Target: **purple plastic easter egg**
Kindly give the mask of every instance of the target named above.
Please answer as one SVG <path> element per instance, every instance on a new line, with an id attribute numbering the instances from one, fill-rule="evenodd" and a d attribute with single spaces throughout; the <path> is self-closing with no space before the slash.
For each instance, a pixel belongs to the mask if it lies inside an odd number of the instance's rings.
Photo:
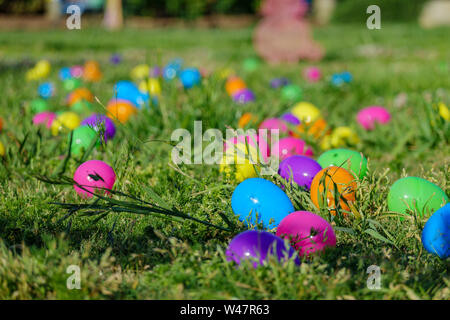
<path id="1" fill-rule="evenodd" d="M 253 92 L 250 90 L 246 88 L 234 92 L 232 97 L 234 101 L 241 104 L 245 104 L 249 102 L 253 102 L 255 100 L 255 96 Z"/>
<path id="2" fill-rule="evenodd" d="M 281 116 L 281 120 L 282 120 L 290 124 L 294 125 L 298 125 L 300 124 L 300 120 L 295 116 L 291 113 L 286 113 Z"/>
<path id="3" fill-rule="evenodd" d="M 287 85 L 291 82 L 286 78 L 274 78 L 276 79 L 272 79 L 270 83 L 271 88 L 272 88 L 276 89 Z"/>
<path id="4" fill-rule="evenodd" d="M 113 54 L 112 56 L 111 54 L 110 61 L 111 63 L 117 65 L 115 64 L 119 64 L 122 60 L 122 58 L 120 54 Z"/>
<path id="5" fill-rule="evenodd" d="M 263 265 L 268 261 L 270 256 L 274 256 L 278 261 L 282 262 L 287 260 L 293 256 L 295 252 L 292 247 L 286 247 L 286 245 L 282 239 L 268 232 L 252 230 L 248 230 L 239 234 L 232 239 L 226 251 L 227 261 L 234 261 L 240 265 L 245 260 L 251 260 L 254 268 L 258 267 L 259 265 Z M 298 265 L 301 263 L 297 256 L 294 261 Z"/>
<path id="6" fill-rule="evenodd" d="M 316 252 L 320 252 L 329 247 L 335 247 L 336 243 L 336 238 L 335 233 L 331 225 L 324 219 L 320 216 L 308 211 L 297 211 L 290 214 L 283 219 L 279 225 L 276 233 L 278 237 L 289 239 L 293 247 L 298 251 L 300 256 L 308 256 Z"/>
<path id="7" fill-rule="evenodd" d="M 96 189 L 100 190 L 103 188 L 108 189 L 112 189 L 116 179 L 116 175 L 113 169 L 106 163 L 102 161 L 98 160 L 89 160 L 80 165 L 75 172 L 73 180 L 79 185 L 74 184 L 74 188 L 78 195 L 79 195 L 83 198 L 92 198 L 94 193 Z M 77 185 L 83 186 L 82 187 L 87 190 L 84 190 Z M 104 190 L 105 193 L 109 193 L 108 191 Z"/>
<path id="8" fill-rule="evenodd" d="M 161 68 L 157 66 L 154 66 L 156 67 L 151 68 L 150 73 L 150 78 L 157 78 L 161 76 L 162 74 Z"/>
<path id="9" fill-rule="evenodd" d="M 273 145 L 273 149 L 272 151 L 273 155 L 278 156 L 282 160 L 294 155 L 300 155 L 313 156 L 313 152 L 311 148 L 302 140 L 298 138 L 292 137 L 284 137 L 277 141 Z"/>
<path id="10" fill-rule="evenodd" d="M 375 123 L 383 124 L 387 124 L 390 120 L 391 116 L 387 109 L 381 106 L 371 106 L 363 109 L 358 112 L 357 117 L 358 122 L 364 129 L 369 130 L 373 130 L 375 127 Z"/>
<path id="11" fill-rule="evenodd" d="M 58 116 L 54 113 L 50 112 L 43 112 L 36 114 L 33 118 L 33 124 L 36 125 L 45 124 L 45 126 L 49 129 L 50 129 L 53 122 L 56 118 Z"/>
<path id="12" fill-rule="evenodd" d="M 309 67 L 304 70 L 304 76 L 307 81 L 312 82 L 316 82 L 320 80 L 321 76 L 321 72 L 319 68 L 315 67 Z"/>
<path id="13" fill-rule="evenodd" d="M 277 118 L 270 118 L 265 120 L 259 125 L 259 129 L 275 130 L 279 130 L 279 132 L 280 134 L 289 132 L 288 131 L 288 128 L 286 124 L 281 120 Z"/>
<path id="14" fill-rule="evenodd" d="M 318 172 L 322 170 L 322 169 L 318 162 L 313 159 L 306 156 L 298 155 L 294 155 L 283 160 L 280 164 L 278 172 L 282 177 L 288 181 L 292 175 L 293 180 L 296 184 L 309 190 L 311 186 L 312 181 Z"/>
<path id="15" fill-rule="evenodd" d="M 102 125 L 104 125 L 104 138 L 105 142 L 106 142 L 114 137 L 116 133 L 116 128 L 113 120 L 110 118 L 104 115 L 98 114 L 94 114 L 84 119 L 81 123 L 81 125 L 86 125 L 92 127 L 95 131 L 99 131 Z"/>

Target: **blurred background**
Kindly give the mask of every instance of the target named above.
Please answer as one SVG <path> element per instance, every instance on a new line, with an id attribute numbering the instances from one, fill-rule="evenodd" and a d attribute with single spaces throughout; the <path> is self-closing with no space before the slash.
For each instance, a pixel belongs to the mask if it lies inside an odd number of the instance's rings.
<path id="1" fill-rule="evenodd" d="M 185 23 L 209 27 L 239 27 L 250 25 L 256 21 L 261 0 L 171 0 L 65 0 L 0 0 L 0 27 L 7 28 L 24 28 L 31 25 L 54 26 L 65 17 L 67 7 L 72 4 L 79 5 L 87 24 L 95 24 L 101 22 L 106 11 L 111 10 L 119 13 L 123 17 L 124 25 L 128 23 L 132 25 L 138 23 L 143 27 L 147 27 Z M 382 22 L 418 22 L 424 13 L 424 8 L 431 3 L 447 2 L 447 0 L 382 0 L 378 1 L 366 0 L 308 0 L 311 20 L 317 24 L 326 24 L 331 22 L 356 23 L 364 23 L 367 18 L 365 14 L 367 7 L 376 2 L 382 9 Z M 421 22 L 425 26 L 432 25 L 433 17 L 429 17 L 427 22 Z M 434 15 L 443 15 L 442 10 L 435 9 Z M 450 17 L 450 11 L 445 14 Z M 61 22 L 61 27 L 65 26 Z"/>

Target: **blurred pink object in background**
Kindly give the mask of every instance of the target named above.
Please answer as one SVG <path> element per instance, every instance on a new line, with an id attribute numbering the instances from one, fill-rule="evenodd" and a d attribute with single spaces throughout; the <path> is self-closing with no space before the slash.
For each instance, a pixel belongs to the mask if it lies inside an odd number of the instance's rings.
<path id="1" fill-rule="evenodd" d="M 255 30 L 253 40 L 255 49 L 268 63 L 280 63 L 284 62 L 291 63 L 295 63 L 302 59 L 311 60 L 320 60 L 323 55 L 323 50 L 318 44 L 313 41 L 309 24 L 304 18 L 308 9 L 308 4 L 303 0 L 265 0 L 262 5 L 261 10 L 263 18 Z"/>

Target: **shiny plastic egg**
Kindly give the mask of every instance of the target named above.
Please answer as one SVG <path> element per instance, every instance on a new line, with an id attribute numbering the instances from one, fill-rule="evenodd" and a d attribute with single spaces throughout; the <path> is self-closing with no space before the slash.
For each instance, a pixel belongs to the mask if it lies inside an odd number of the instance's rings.
<path id="1" fill-rule="evenodd" d="M 346 170 L 335 166 L 331 166 L 323 169 L 316 174 L 311 184 L 310 193 L 311 200 L 317 208 L 326 206 L 334 214 L 336 210 L 335 189 L 335 184 L 340 198 L 338 203 L 341 209 L 346 211 L 350 211 L 349 205 L 356 200 L 356 193 L 357 185 L 354 176 Z"/>
<path id="2" fill-rule="evenodd" d="M 282 87 L 281 92 L 281 99 L 286 102 L 296 102 L 302 99 L 303 93 L 302 89 L 298 86 L 294 84 L 289 84 Z"/>
<path id="3" fill-rule="evenodd" d="M 246 84 L 245 83 L 241 78 L 237 77 L 230 77 L 226 82 L 225 88 L 226 86 L 226 93 L 227 91 L 228 95 L 233 96 L 233 94 L 237 92 L 247 88 Z"/>
<path id="4" fill-rule="evenodd" d="M 285 216 L 294 211 L 294 208 L 290 200 L 283 190 L 270 181 L 260 178 L 251 178 L 243 181 L 236 187 L 232 195 L 231 204 L 234 214 L 239 216 L 239 220 L 246 224 L 250 223 L 254 225 L 261 223 L 265 228 L 270 227 L 276 227 Z"/>
<path id="5" fill-rule="evenodd" d="M 448 202 L 448 197 L 444 191 L 440 187 L 429 181 L 419 177 L 406 177 L 398 180 L 392 185 L 388 194 L 388 205 L 389 211 L 404 213 L 407 213 L 408 210 L 413 211 L 417 209 L 419 215 L 427 217 L 431 215 L 431 213 L 437 210 Z"/>
<path id="6" fill-rule="evenodd" d="M 99 160 L 89 160 L 80 165 L 75 172 L 73 180 L 77 183 L 74 184 L 74 188 L 78 195 L 84 198 L 92 198 L 94 193 L 99 191 L 108 195 L 109 191 L 103 189 L 111 190 L 113 187 L 116 179 L 116 175 L 114 171 L 111 166 L 104 162 Z"/>
<path id="7" fill-rule="evenodd" d="M 321 115 L 321 113 L 319 109 L 311 103 L 307 102 L 299 102 L 293 107 L 291 111 L 293 115 L 301 121 L 301 123 L 307 123 L 305 124 L 311 123 L 318 119 Z"/>
<path id="8" fill-rule="evenodd" d="M 187 68 L 182 71 L 181 70 L 180 77 L 179 75 L 182 84 L 185 89 L 189 89 L 200 84 L 201 82 L 201 75 L 198 69 L 194 68 Z"/>
<path id="9" fill-rule="evenodd" d="M 317 161 L 324 168 L 331 166 L 341 167 L 347 170 L 351 173 L 357 178 L 362 179 L 366 175 L 367 169 L 367 159 L 359 152 L 353 150 L 345 149 L 333 149 L 325 152 L 321 154 Z"/>
<path id="10" fill-rule="evenodd" d="M 391 116 L 387 109 L 383 107 L 379 106 L 371 106 L 363 109 L 358 112 L 357 116 L 357 120 L 360 125 L 366 130 L 373 130 L 375 127 L 375 123 L 382 124 L 386 124 L 390 122 Z"/>
<path id="11" fill-rule="evenodd" d="M 107 112 L 108 110 L 107 116 L 114 120 L 114 121 L 118 121 L 122 123 L 126 123 L 133 115 L 137 114 L 137 109 L 130 103 L 126 100 L 111 100 L 108 105 L 107 108 Z"/>
<path id="12" fill-rule="evenodd" d="M 330 223 L 320 216 L 308 211 L 297 211 L 290 214 L 281 221 L 277 229 L 276 235 L 282 238 L 290 240 L 291 246 L 299 252 L 299 256 L 309 256 L 315 253 L 319 253 L 323 251 L 327 248 L 336 247 L 336 235 Z"/>
<path id="13" fill-rule="evenodd" d="M 306 156 L 299 155 L 295 155 L 289 157 L 285 159 L 280 163 L 278 172 L 285 180 L 289 181 L 292 179 L 294 183 L 303 188 L 307 190 L 311 189 L 311 184 L 316 174 L 322 170 L 322 168 L 319 163 L 313 159 Z"/>
<path id="14" fill-rule="evenodd" d="M 311 148 L 306 145 L 305 141 L 294 137 L 285 137 L 273 143 L 272 155 L 278 157 L 281 161 L 289 157 L 296 155 L 300 155 L 313 156 L 313 152 Z"/>
<path id="15" fill-rule="evenodd" d="M 429 218 L 424 227 L 421 238 L 423 245 L 427 251 L 438 256 L 442 259 L 447 259 L 450 255 L 450 204 L 448 203 L 438 210 Z"/>
<path id="16" fill-rule="evenodd" d="M 95 130 L 87 126 L 81 126 L 73 130 L 72 142 L 71 146 L 71 153 L 76 156 L 81 154 L 81 152 L 86 151 L 89 147 L 93 141 L 97 141 L 98 145 L 99 138 Z M 70 141 L 70 132 L 67 140 Z"/>
<path id="17" fill-rule="evenodd" d="M 231 241 L 226 251 L 227 261 L 233 261 L 240 265 L 243 261 L 247 260 L 251 262 L 254 268 L 266 264 L 271 256 L 275 258 L 280 262 L 290 259 L 296 252 L 280 238 L 268 232 L 252 230 L 247 230 L 235 236 Z M 296 265 L 300 265 L 300 261 L 297 256 L 294 261 Z"/>
<path id="18" fill-rule="evenodd" d="M 98 114 L 93 114 L 81 122 L 81 125 L 84 125 L 89 126 L 95 130 L 95 131 L 100 132 L 100 130 L 103 130 L 104 134 L 104 141 L 106 142 L 114 137 L 116 133 L 116 127 L 112 119 L 104 115 Z"/>

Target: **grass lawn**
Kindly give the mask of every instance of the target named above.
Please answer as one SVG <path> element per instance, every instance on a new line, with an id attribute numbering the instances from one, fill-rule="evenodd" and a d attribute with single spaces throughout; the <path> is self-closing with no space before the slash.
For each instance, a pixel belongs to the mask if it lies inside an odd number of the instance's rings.
<path id="1" fill-rule="evenodd" d="M 302 62 L 295 66 L 262 66 L 255 72 L 247 73 L 242 70 L 243 59 L 254 56 L 251 39 L 252 30 L 127 30 L 111 33 L 96 29 L 76 30 L 0 32 L 0 116 L 5 123 L 0 139 L 8 153 L 0 162 L 0 299 L 102 299 L 418 299 L 450 299 L 449 261 L 443 261 L 424 250 L 420 238 L 425 219 L 416 214 L 402 220 L 387 209 L 387 194 L 393 182 L 403 176 L 419 176 L 436 184 L 449 194 L 450 125 L 439 118 L 435 105 L 441 101 L 450 106 L 450 44 L 447 29 L 423 30 L 414 25 L 384 25 L 381 30 L 368 30 L 362 25 L 336 25 L 315 29 L 315 38 L 326 48 L 326 57 L 318 64 L 325 78 L 315 85 L 305 82 L 301 72 L 308 63 Z M 195 120 L 203 120 L 203 129 L 235 127 L 243 112 L 251 112 L 261 119 L 281 115 L 293 106 L 280 100 L 280 91 L 269 88 L 270 79 L 283 76 L 302 87 L 304 99 L 318 106 L 330 126 L 351 126 L 362 140 L 354 149 L 362 152 L 369 160 L 369 174 L 358 186 L 356 209 L 365 217 L 344 219 L 336 222 L 337 247 L 296 267 L 292 261 L 282 265 L 272 261 L 266 266 L 255 269 L 248 266 L 239 268 L 226 261 L 224 251 L 235 234 L 246 229 L 231 210 L 231 196 L 237 182 L 212 165 L 181 165 L 177 169 L 171 162 L 170 134 L 177 128 L 193 129 Z M 100 63 L 104 76 L 102 82 L 86 84 L 105 106 L 113 94 L 113 83 L 128 78 L 130 70 L 138 64 L 163 65 L 176 56 L 183 58 L 185 65 L 203 68 L 210 72 L 227 67 L 233 68 L 256 94 L 256 102 L 242 106 L 233 103 L 225 91 L 224 81 L 215 76 L 204 79 L 202 86 L 185 92 L 177 82 L 164 82 L 159 106 L 143 111 L 127 124 L 118 126 L 117 136 L 104 147 L 94 149 L 86 158 L 103 160 L 112 165 L 117 175 L 115 190 L 180 211 L 191 216 L 227 228 L 226 219 L 235 227 L 232 231 L 224 231 L 188 220 L 176 221 L 155 215 L 115 212 L 102 216 L 82 216 L 76 213 L 67 217 L 62 207 L 51 203 L 83 203 L 71 186 L 47 183 L 36 179 L 37 174 L 55 179 L 57 173 L 70 178 L 83 159 L 74 155 L 63 166 L 68 144 L 67 133 L 53 137 L 49 131 L 31 124 L 32 114 L 27 103 L 37 97 L 37 82 L 25 82 L 25 73 L 38 59 L 47 58 L 52 64 L 51 80 L 57 85 L 57 94 L 49 101 L 54 111 L 68 110 L 63 101 L 66 95 L 58 78 L 58 69 L 93 59 Z M 355 115 L 360 108 L 374 104 L 387 106 L 393 117 L 389 125 L 367 132 L 357 125 Z M 309 210 L 329 219 L 328 213 L 315 209 L 305 193 L 297 188 L 288 188 L 287 192 L 297 210 Z M 367 289 L 367 269 L 371 264 L 381 267 L 381 290 Z M 346 70 L 352 73 L 354 82 L 339 88 L 331 86 L 328 80 L 333 73 Z M 66 286 L 70 264 L 81 268 L 81 290 L 69 290 Z M 111 53 L 122 53 L 123 63 L 116 65 L 109 64 Z M 309 141 L 318 156 L 322 151 L 314 141 Z M 95 111 L 105 113 L 102 104 L 94 103 Z M 133 201 L 119 195 L 114 195 L 114 200 Z M 399 96 L 408 98 L 402 103 Z"/>

